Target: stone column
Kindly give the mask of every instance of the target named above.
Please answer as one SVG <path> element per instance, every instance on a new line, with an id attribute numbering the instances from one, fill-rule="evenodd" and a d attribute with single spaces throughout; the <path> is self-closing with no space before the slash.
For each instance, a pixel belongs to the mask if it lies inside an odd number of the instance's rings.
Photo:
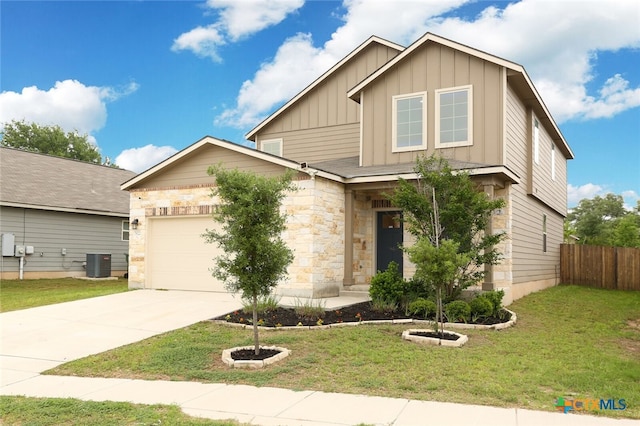
<path id="1" fill-rule="evenodd" d="M 493 265 L 485 264 L 485 275 L 484 280 L 482 286 L 482 291 L 490 291 L 494 290 L 494 282 Z M 487 195 L 490 200 L 494 200 L 494 185 L 485 183 L 483 186 L 483 190 Z M 484 232 L 488 235 L 493 235 L 493 218 L 490 219 Z"/>
<path id="2" fill-rule="evenodd" d="M 345 189 L 344 234 L 344 269 L 343 286 L 350 286 L 355 283 L 353 273 L 353 230 L 354 208 L 354 194 L 352 189 Z"/>

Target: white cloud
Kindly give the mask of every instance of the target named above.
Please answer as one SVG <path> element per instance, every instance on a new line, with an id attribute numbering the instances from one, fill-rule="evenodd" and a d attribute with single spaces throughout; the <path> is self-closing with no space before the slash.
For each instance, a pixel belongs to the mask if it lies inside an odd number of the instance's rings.
<path id="1" fill-rule="evenodd" d="M 172 47 L 172 51 L 189 50 L 202 57 L 208 57 L 217 62 L 222 61 L 217 49 L 230 41 L 234 42 L 278 23 L 285 19 L 287 15 L 295 11 L 304 4 L 304 0 L 253 0 L 249 1 L 227 0 L 207 0 L 206 7 L 211 10 L 218 12 L 218 21 L 206 27 L 200 26 L 182 34 L 175 39 Z"/>
<path id="2" fill-rule="evenodd" d="M 136 91 L 139 87 L 137 83 L 131 83 L 119 88 L 107 87 L 87 86 L 75 80 L 56 81 L 55 86 L 47 90 L 42 90 L 35 86 L 26 87 L 20 92 L 7 91 L 0 93 L 0 126 L 13 120 L 31 122 L 46 126 L 57 125 L 67 132 L 77 131 L 81 134 L 89 134 L 88 141 L 97 146 L 95 138 L 90 134 L 100 129 L 106 124 L 107 112 L 106 104 Z"/>
<path id="3" fill-rule="evenodd" d="M 579 186 L 575 186 L 571 184 L 567 184 L 568 205 L 573 206 L 577 205 L 582 199 L 589 199 L 593 198 L 598 195 L 603 196 L 605 193 L 605 188 L 596 184 L 589 183 Z"/>
<path id="4" fill-rule="evenodd" d="M 115 159 L 115 164 L 124 169 L 134 171 L 139 173 L 152 167 L 168 158 L 177 152 L 177 150 L 170 146 L 164 146 L 160 147 L 150 144 L 140 148 L 133 148 L 122 151 Z"/>
<path id="5" fill-rule="evenodd" d="M 427 0 L 418 1 L 344 0 L 343 24 L 322 47 L 314 47 L 311 35 L 298 35 L 285 41 L 272 61 L 262 64 L 252 80 L 245 81 L 239 92 L 236 106 L 225 111 L 216 118 L 216 123 L 245 128 L 254 125 L 277 105 L 290 98 L 372 34 L 406 45 L 429 31 L 521 64 L 525 67 L 556 121 L 610 117 L 622 111 L 640 105 L 640 87 L 632 87 L 622 74 L 601 77 L 608 79 L 601 88 L 593 93 L 588 93 L 587 84 L 593 80 L 599 52 L 640 47 L 640 32 L 638 28 L 638 4 L 636 0 L 543 2 L 532 0 L 525 0 L 507 5 L 501 9 L 491 5 L 471 21 L 442 16 L 462 5 L 464 0 L 435 2 Z M 286 70 L 304 70 L 298 74 L 283 73 Z M 288 45 L 301 49 L 300 53 L 292 51 Z M 285 89 L 280 91 L 272 90 L 272 86 Z M 254 94 L 260 94 L 254 100 L 249 97 Z"/>
<path id="6" fill-rule="evenodd" d="M 373 0 L 346 0 L 347 12 L 343 18 L 345 23 L 335 31 L 323 47 L 315 47 L 311 34 L 298 34 L 286 40 L 279 48 L 275 56 L 271 61 L 263 63 L 252 79 L 244 82 L 238 94 L 236 107 L 228 109 L 216 117 L 215 124 L 245 129 L 256 124 L 276 105 L 291 98 L 364 41 L 372 35 L 407 43 L 414 40 L 417 34 L 424 32 L 424 23 L 431 17 L 455 8 L 467 0 L 456 0 L 416 3 L 407 3 L 407 8 L 399 8 L 396 2 Z M 388 19 L 389 15 L 395 18 Z"/>
<path id="7" fill-rule="evenodd" d="M 632 210 L 638 206 L 638 201 L 640 201 L 640 196 L 636 191 L 632 190 L 626 190 L 628 191 L 623 191 L 621 194 L 624 200 L 624 204 L 626 209 L 628 210 Z"/>

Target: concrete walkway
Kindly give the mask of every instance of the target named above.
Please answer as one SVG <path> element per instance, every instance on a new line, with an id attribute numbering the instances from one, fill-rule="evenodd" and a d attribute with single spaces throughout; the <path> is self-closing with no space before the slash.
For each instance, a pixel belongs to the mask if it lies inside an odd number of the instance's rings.
<path id="1" fill-rule="evenodd" d="M 240 306 L 239 298 L 220 293 L 136 291 L 126 293 L 0 314 L 1 339 L 0 362 L 0 394 L 39 397 L 58 397 L 97 401 L 124 401 L 146 404 L 177 404 L 188 414 L 213 419 L 232 419 L 258 425 L 299 425 L 304 426 L 372 424 L 379 425 L 409 425 L 574 426 L 583 425 L 640 426 L 640 421 L 548 412 L 355 395 L 221 384 L 53 376 L 39 375 L 44 371 L 66 362 L 134 342 L 226 313 Z M 332 308 L 360 301 L 360 296 L 327 299 L 326 306 Z"/>

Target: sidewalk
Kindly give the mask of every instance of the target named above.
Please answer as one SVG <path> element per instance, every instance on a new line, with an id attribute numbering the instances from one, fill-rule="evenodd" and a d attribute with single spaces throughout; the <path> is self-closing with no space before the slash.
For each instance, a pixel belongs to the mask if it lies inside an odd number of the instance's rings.
<path id="1" fill-rule="evenodd" d="M 459 425 L 516 426 L 640 426 L 640 421 L 571 414 L 378 397 L 236 385 L 120 379 L 44 376 L 39 373 L 62 363 L 100 352 L 229 312 L 240 305 L 239 299 L 220 293 L 138 291 L 0 314 L 2 345 L 0 360 L 0 394 L 68 398 L 97 401 L 123 401 L 145 404 L 178 404 L 187 414 L 213 419 L 232 419 L 257 425 L 279 425 L 326 426 L 366 424 L 404 426 L 432 425 L 455 426 Z M 354 303 L 354 297 L 327 299 L 327 308 Z"/>

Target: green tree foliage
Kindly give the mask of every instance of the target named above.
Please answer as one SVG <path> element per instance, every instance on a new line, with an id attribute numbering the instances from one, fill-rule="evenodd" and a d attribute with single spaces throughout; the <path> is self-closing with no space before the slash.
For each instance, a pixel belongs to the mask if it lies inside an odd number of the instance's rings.
<path id="1" fill-rule="evenodd" d="M 448 283 L 445 296 L 450 300 L 458 296 L 461 290 L 477 283 L 484 278 L 483 266 L 498 264 L 500 254 L 494 246 L 504 238 L 504 234 L 488 234 L 484 232 L 487 228 L 493 211 L 504 206 L 504 199 L 489 199 L 485 193 L 480 192 L 467 173 L 460 171 L 454 172 L 446 160 L 434 156 L 418 158 L 415 170 L 420 178 L 415 182 L 400 179 L 397 188 L 389 197 L 392 203 L 403 210 L 403 219 L 407 225 L 407 230 L 418 238 L 426 238 L 434 246 L 436 237 L 446 240 L 451 240 L 457 244 L 457 253 L 462 254 L 467 261 L 457 279 Z M 433 225 L 434 207 L 437 203 L 442 233 L 436 236 Z M 435 189 L 435 199 L 431 196 Z"/>
<path id="2" fill-rule="evenodd" d="M 227 289 L 233 292 L 242 292 L 243 298 L 250 300 L 253 306 L 254 345 L 256 356 L 260 350 L 259 343 L 257 310 L 259 297 L 268 296 L 272 290 L 286 274 L 288 265 L 293 261 L 293 254 L 282 239 L 281 235 L 285 228 L 286 215 L 280 212 L 280 208 L 287 191 L 295 190 L 292 180 L 292 172 L 279 177 L 263 177 L 254 173 L 235 170 L 225 170 L 220 166 L 209 167 L 208 174 L 216 178 L 216 186 L 212 191 L 212 197 L 219 197 L 219 205 L 213 215 L 214 220 L 223 225 L 220 231 L 208 230 L 203 236 L 208 243 L 217 243 L 224 253 L 216 259 L 216 267 L 213 271 L 213 276 L 223 281 Z"/>
<path id="3" fill-rule="evenodd" d="M 640 212 L 636 209 L 629 211 L 625 209 L 622 196 L 610 193 L 603 197 L 597 196 L 592 199 L 582 199 L 577 207 L 573 208 L 567 216 L 565 223 L 565 229 L 570 228 L 577 237 L 580 244 L 611 246 L 617 246 L 636 247 L 640 246 L 640 236 L 638 232 L 640 225 Z"/>
<path id="4" fill-rule="evenodd" d="M 5 124 L 2 133 L 1 145 L 3 146 L 60 157 L 70 158 L 82 161 L 101 164 L 101 156 L 98 150 L 95 146 L 88 142 L 88 135 L 80 135 L 74 132 L 65 133 L 59 126 L 41 126 L 35 123 L 28 124 L 23 121 L 14 121 Z"/>

